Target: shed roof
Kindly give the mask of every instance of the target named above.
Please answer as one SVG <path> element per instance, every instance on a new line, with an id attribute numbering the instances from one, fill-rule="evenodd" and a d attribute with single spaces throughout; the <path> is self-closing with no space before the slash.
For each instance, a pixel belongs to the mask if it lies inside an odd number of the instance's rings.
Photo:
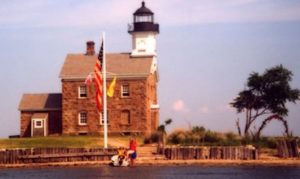
<path id="1" fill-rule="evenodd" d="M 58 93 L 53 93 L 49 94 L 23 94 L 22 98 L 19 105 L 19 110 L 22 111 L 44 111 L 57 110 L 61 110 L 62 106 L 62 95 Z"/>

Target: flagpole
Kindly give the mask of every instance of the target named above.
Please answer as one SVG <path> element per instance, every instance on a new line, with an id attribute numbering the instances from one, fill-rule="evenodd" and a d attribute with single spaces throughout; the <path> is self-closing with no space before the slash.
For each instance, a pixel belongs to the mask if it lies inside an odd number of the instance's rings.
<path id="1" fill-rule="evenodd" d="M 103 71 L 103 110 L 104 126 L 104 147 L 106 150 L 108 146 L 107 145 L 107 103 L 106 80 L 106 55 L 105 36 L 105 32 L 102 33 L 103 43 L 103 63 L 102 67 Z"/>

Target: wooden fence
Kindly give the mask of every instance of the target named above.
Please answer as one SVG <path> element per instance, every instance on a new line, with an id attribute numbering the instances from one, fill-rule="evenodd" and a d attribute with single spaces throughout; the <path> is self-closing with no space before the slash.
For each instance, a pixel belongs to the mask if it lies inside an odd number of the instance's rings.
<path id="1" fill-rule="evenodd" d="M 109 160 L 111 156 L 115 155 L 118 151 L 116 149 L 88 148 L 33 148 L 31 149 L 0 149 L 0 164 L 17 164 L 36 163 L 40 163 L 63 162 L 87 161 L 105 161 Z"/>
<path id="2" fill-rule="evenodd" d="M 246 147 L 242 147 L 238 146 L 240 147 L 168 147 L 164 148 L 163 152 L 167 159 L 173 160 L 177 160 L 206 159 L 213 159 L 232 160 L 254 160 L 258 159 L 258 150 L 257 150 L 253 148 Z"/>
<path id="3" fill-rule="evenodd" d="M 288 140 L 278 140 L 277 142 L 277 146 L 278 156 L 282 158 L 293 158 L 300 157 L 300 153 L 299 155 L 297 140 L 295 139 L 290 140 L 286 139 Z"/>

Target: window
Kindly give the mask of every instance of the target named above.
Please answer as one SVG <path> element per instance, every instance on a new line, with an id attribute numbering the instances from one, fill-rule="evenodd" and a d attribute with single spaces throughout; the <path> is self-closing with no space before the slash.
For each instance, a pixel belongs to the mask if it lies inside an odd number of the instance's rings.
<path id="1" fill-rule="evenodd" d="M 87 96 L 87 87 L 85 86 L 79 86 L 78 93 L 79 91 L 79 98 L 86 98 Z"/>
<path id="2" fill-rule="evenodd" d="M 129 97 L 130 95 L 129 85 L 127 84 L 123 84 L 121 87 L 121 96 L 124 97 Z"/>
<path id="3" fill-rule="evenodd" d="M 38 119 L 34 120 L 34 128 L 43 128 L 43 120 L 36 120 Z"/>
<path id="4" fill-rule="evenodd" d="M 141 16 L 135 16 L 135 22 L 153 22 L 153 16 L 149 15 L 145 15 Z"/>
<path id="5" fill-rule="evenodd" d="M 131 123 L 130 116 L 130 111 L 128 110 L 123 110 L 121 114 L 121 124 L 123 125 L 127 125 Z"/>
<path id="6" fill-rule="evenodd" d="M 104 115 L 102 111 L 100 114 L 100 125 L 104 125 Z M 109 113 L 107 110 L 107 124 L 109 124 Z"/>
<path id="7" fill-rule="evenodd" d="M 79 125 L 87 125 L 87 113 L 85 112 L 80 112 L 79 115 Z"/>

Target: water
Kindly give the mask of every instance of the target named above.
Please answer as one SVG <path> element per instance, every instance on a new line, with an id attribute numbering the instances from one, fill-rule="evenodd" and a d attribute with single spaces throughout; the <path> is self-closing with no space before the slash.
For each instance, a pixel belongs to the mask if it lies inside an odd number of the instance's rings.
<path id="1" fill-rule="evenodd" d="M 13 178 L 32 179 L 37 178 L 41 179 L 46 178 L 52 179 L 75 178 L 89 179 L 90 178 L 128 178 L 132 179 L 136 178 L 149 179 L 163 178 L 178 179 L 194 179 L 192 178 L 211 179 L 237 178 L 244 179 L 256 178 L 259 179 L 279 179 L 283 178 L 285 179 L 300 178 L 300 166 L 294 167 L 288 166 L 290 167 L 250 166 L 200 166 L 139 166 L 131 168 L 127 167 L 96 166 L 98 167 L 59 167 L 27 169 L 0 169 L 0 178 Z"/>

